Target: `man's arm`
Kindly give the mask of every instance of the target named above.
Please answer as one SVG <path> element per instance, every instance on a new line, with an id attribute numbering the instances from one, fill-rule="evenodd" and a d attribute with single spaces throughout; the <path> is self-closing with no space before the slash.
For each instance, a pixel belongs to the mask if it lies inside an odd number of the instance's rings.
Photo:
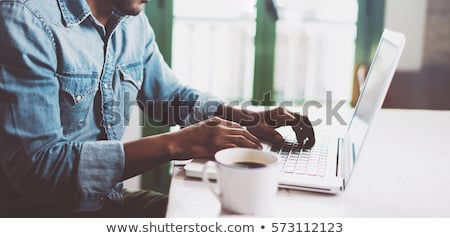
<path id="1" fill-rule="evenodd" d="M 100 209 L 104 199 L 111 191 L 120 179 L 124 164 L 123 159 L 124 155 L 122 142 L 116 141 L 98 141 L 86 142 L 72 141 L 63 135 L 63 129 L 61 124 L 59 100 L 60 86 L 57 76 L 58 63 L 56 53 L 56 46 L 49 26 L 23 3 L 15 1 L 1 3 L 0 14 L 0 139 L 1 148 L 0 159 L 1 172 L 8 178 L 6 182 L 22 199 L 37 203 L 62 203 L 75 211 L 90 211 Z"/>
<path id="2" fill-rule="evenodd" d="M 238 124 L 233 122 L 216 117 L 212 118 L 185 128 L 180 131 L 147 137 L 124 144 L 125 156 L 125 168 L 122 179 L 125 179 L 139 174 L 161 163 L 171 160 L 180 160 L 189 159 L 195 157 L 213 157 L 216 152 L 222 149 L 237 147 L 245 147 L 258 149 L 262 148 L 258 139 Z"/>
<path id="3" fill-rule="evenodd" d="M 187 127 L 177 132 L 151 136 L 124 144 L 125 158 L 125 167 L 122 177 L 124 179 L 137 175 L 159 164 L 172 159 L 188 159 L 194 157 L 212 157 L 217 150 L 233 147 L 239 147 L 260 148 L 261 146 L 258 139 L 238 124 L 215 117 L 214 114 L 223 101 L 209 94 L 193 89 L 181 84 L 163 59 L 154 38 L 154 34 L 144 14 L 140 15 L 146 30 L 145 35 L 147 39 L 147 44 L 145 48 L 144 67 L 144 77 L 142 87 L 138 94 L 138 100 L 145 103 L 139 105 L 145 107 L 143 111 L 148 113 L 151 118 L 169 125 L 178 124 Z"/>

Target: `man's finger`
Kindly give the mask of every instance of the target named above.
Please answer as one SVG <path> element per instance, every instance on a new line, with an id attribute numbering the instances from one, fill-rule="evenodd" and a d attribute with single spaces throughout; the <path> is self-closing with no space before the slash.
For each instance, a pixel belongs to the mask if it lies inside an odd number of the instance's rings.
<path id="1" fill-rule="evenodd" d="M 305 148 L 310 148 L 314 146 L 315 142 L 315 135 L 314 130 L 310 121 L 308 117 L 304 116 L 303 115 L 303 120 L 306 126 L 306 132 L 307 140 L 305 143 Z"/>
<path id="2" fill-rule="evenodd" d="M 300 149 L 303 149 L 305 146 L 304 145 L 306 138 L 307 138 L 303 132 L 301 127 L 295 126 L 292 127 L 295 133 L 296 133 L 297 141 L 299 143 L 300 147 Z"/>
<path id="3" fill-rule="evenodd" d="M 229 130 L 233 131 L 229 134 L 234 135 L 238 135 L 242 136 L 253 143 L 254 144 L 258 147 L 262 148 L 262 146 L 258 138 L 252 134 L 248 131 L 243 129 L 236 129 L 234 128 Z"/>
<path id="4" fill-rule="evenodd" d="M 285 116 L 284 119 L 284 126 L 290 126 L 294 125 L 297 121 L 298 120 L 296 116 L 295 117 L 295 113 L 291 112 L 290 111 L 283 108 L 284 112 L 283 110 Z"/>
<path id="5" fill-rule="evenodd" d="M 262 149 L 262 147 L 259 142 L 254 143 L 256 142 L 250 140 L 246 137 L 243 135 L 229 135 L 227 139 L 230 142 L 240 147 L 244 147 L 258 149 Z"/>
<path id="6" fill-rule="evenodd" d="M 296 132 L 297 138 L 299 143 L 303 144 L 304 149 L 305 148 L 311 148 L 315 143 L 315 139 L 314 130 L 310 121 L 308 117 L 306 116 L 302 116 L 298 114 L 295 114 L 296 118 L 297 118 L 297 122 L 293 127 L 294 131 Z"/>
<path id="7" fill-rule="evenodd" d="M 219 117 L 214 117 L 209 119 L 208 119 L 204 121 L 205 125 L 212 127 L 218 126 L 221 125 L 233 128 L 242 128 L 240 124 L 224 119 L 223 119 Z"/>
<path id="8" fill-rule="evenodd" d="M 297 121 L 295 115 L 287 110 L 283 108 L 279 107 L 280 108 L 276 108 L 269 111 L 264 112 L 264 116 L 265 122 L 268 125 L 272 127 L 277 127 L 289 125 L 293 125 Z"/>
<path id="9" fill-rule="evenodd" d="M 260 124 L 262 125 L 256 128 L 249 128 L 249 130 L 251 133 L 264 141 L 272 143 L 280 143 L 284 141 L 283 136 L 277 131 L 273 128 L 269 126 L 266 124 Z"/>

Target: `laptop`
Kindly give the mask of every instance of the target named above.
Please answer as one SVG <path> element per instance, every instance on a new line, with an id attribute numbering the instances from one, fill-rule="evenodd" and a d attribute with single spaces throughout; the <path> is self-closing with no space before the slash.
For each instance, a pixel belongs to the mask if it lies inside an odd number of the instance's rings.
<path id="1" fill-rule="evenodd" d="M 264 145 L 264 150 L 270 151 L 277 154 L 281 165 L 281 169 L 278 181 L 281 188 L 310 191 L 335 194 L 345 190 L 356 162 L 360 154 L 367 134 L 375 116 L 381 107 L 397 66 L 405 44 L 405 38 L 403 34 L 385 29 L 382 35 L 365 81 L 361 88 L 361 92 L 351 120 L 344 134 L 336 137 L 316 137 L 316 144 L 310 149 L 301 149 L 295 140 L 285 139 L 285 144 L 276 146 Z M 184 167 L 186 176 L 191 177 L 201 178 L 205 159 L 194 159 Z M 211 178 L 215 178 L 215 170 L 207 171 Z M 293 136 L 282 134 L 285 138 Z"/>

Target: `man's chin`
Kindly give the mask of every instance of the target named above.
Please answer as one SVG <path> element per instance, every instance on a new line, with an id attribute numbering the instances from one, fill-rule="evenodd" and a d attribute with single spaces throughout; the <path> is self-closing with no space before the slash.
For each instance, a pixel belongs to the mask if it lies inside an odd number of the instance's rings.
<path id="1" fill-rule="evenodd" d="M 112 3 L 116 10 L 120 12 L 121 14 L 135 16 L 140 14 L 145 5 L 148 1 L 144 0 L 112 0 Z"/>
<path id="2" fill-rule="evenodd" d="M 116 9 L 121 13 L 125 15 L 134 16 L 135 16 L 139 15 L 142 11 L 143 7 L 143 4 L 141 7 L 137 8 L 132 8 L 120 9 Z"/>

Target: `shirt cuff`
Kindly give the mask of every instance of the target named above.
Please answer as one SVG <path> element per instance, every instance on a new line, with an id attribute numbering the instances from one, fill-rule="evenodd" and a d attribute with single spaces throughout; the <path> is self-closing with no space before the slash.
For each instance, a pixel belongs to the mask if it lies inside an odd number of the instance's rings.
<path id="1" fill-rule="evenodd" d="M 124 153 L 123 144 L 118 141 L 97 141 L 93 142 L 87 142 L 83 143 L 81 151 L 77 182 L 79 191 L 77 202 L 74 210 L 78 212 L 91 211 L 95 211 L 101 209 L 105 198 L 111 193 L 117 193 L 116 189 L 124 170 Z"/>

